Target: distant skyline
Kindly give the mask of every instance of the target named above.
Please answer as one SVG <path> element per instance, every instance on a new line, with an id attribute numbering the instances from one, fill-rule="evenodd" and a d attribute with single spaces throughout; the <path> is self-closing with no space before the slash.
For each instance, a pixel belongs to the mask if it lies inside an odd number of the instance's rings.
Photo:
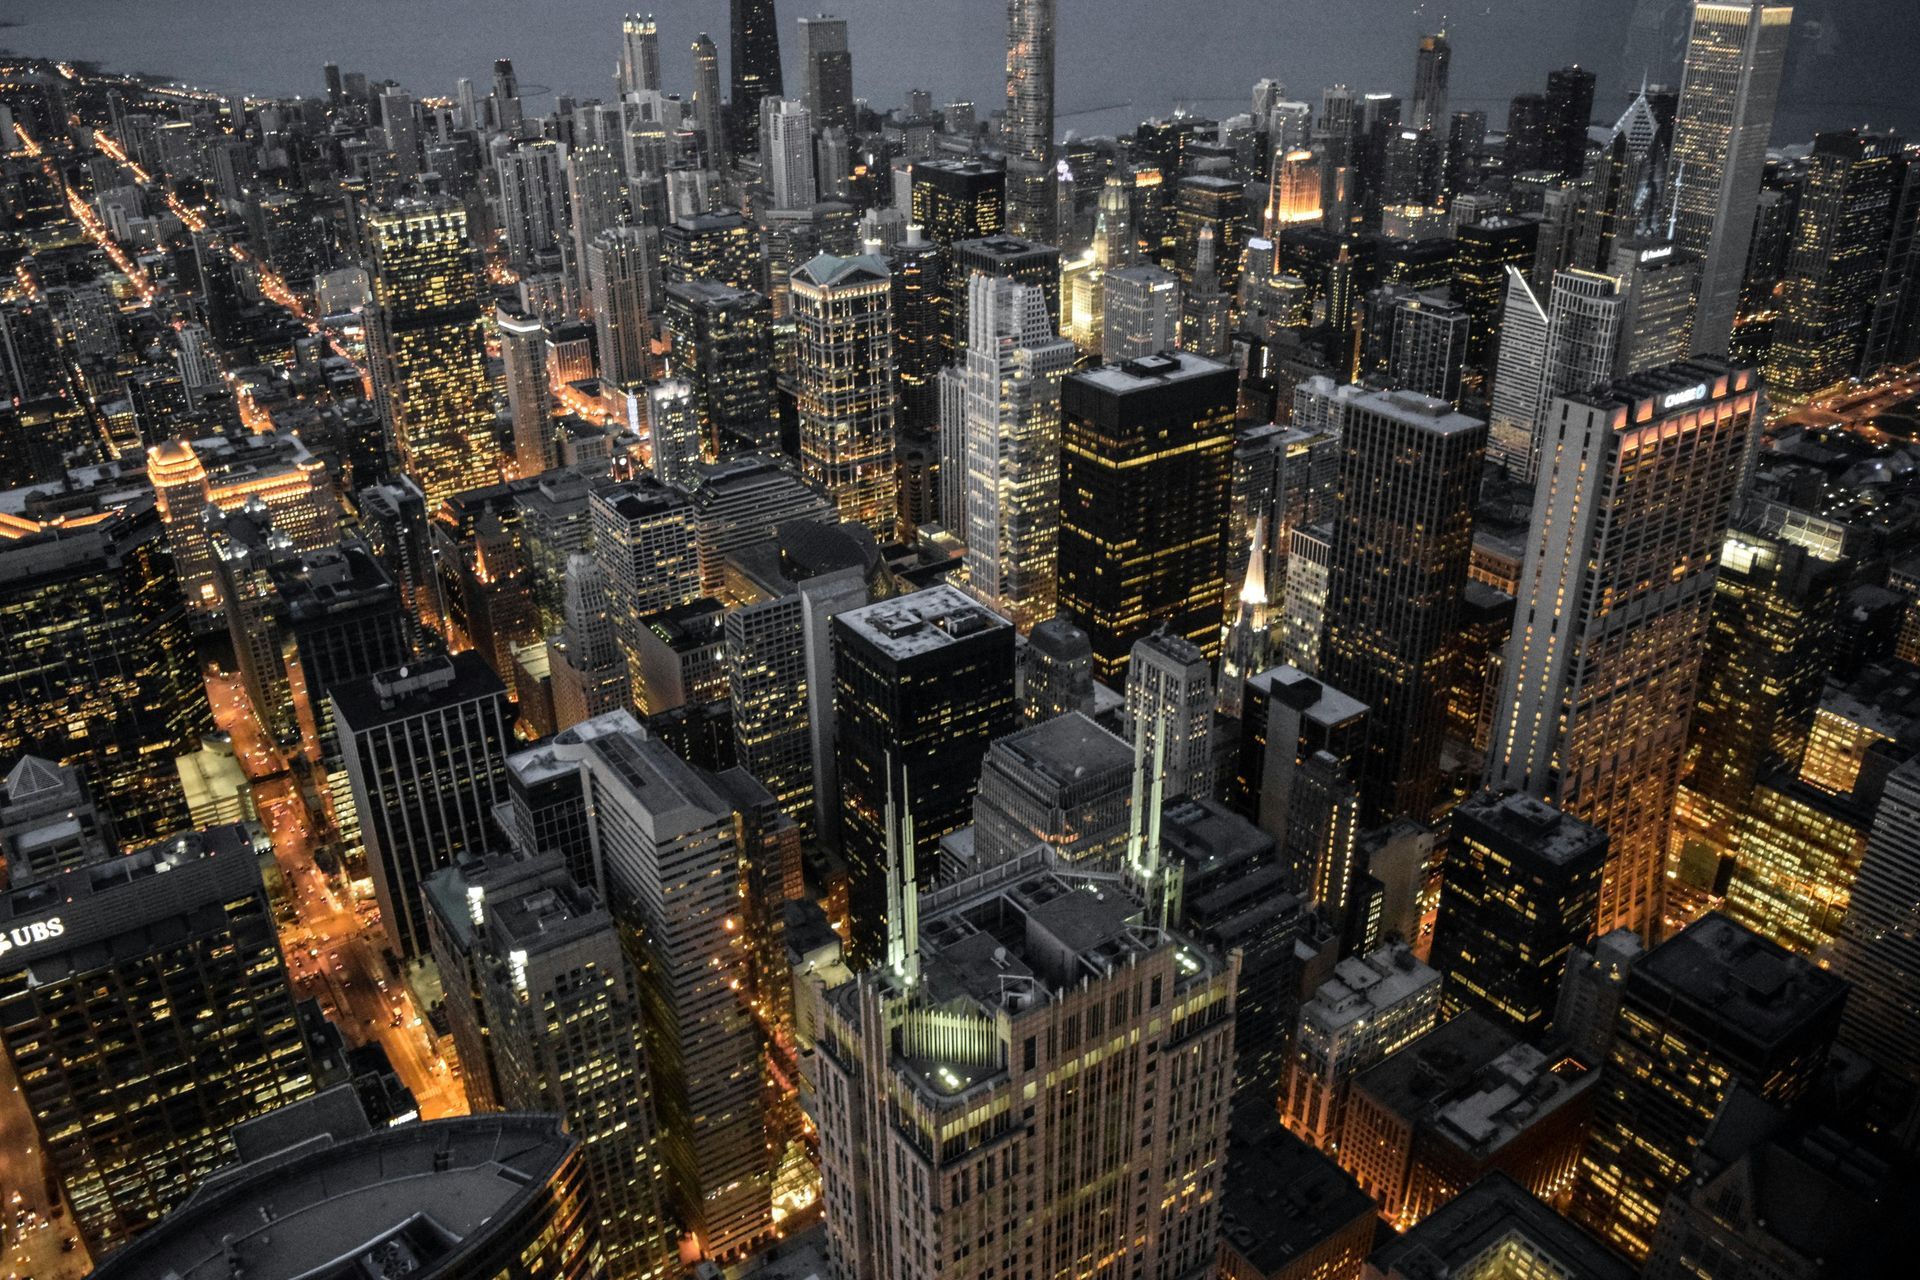
<path id="1" fill-rule="evenodd" d="M 1274 75 L 1297 97 L 1314 102 L 1325 85 L 1345 82 L 1357 90 L 1410 93 L 1415 40 L 1445 22 L 1455 46 L 1452 101 L 1457 108 L 1486 110 L 1497 131 L 1511 95 L 1541 87 L 1547 70 L 1575 60 L 1601 77 L 1595 117 L 1605 121 L 1640 82 L 1640 63 L 1654 80 L 1677 79 L 1678 46 L 1687 0 L 1475 0 L 1464 13 L 1410 0 L 1212 0 L 1199 23 L 1193 6 L 1157 0 L 1060 0 L 1058 126 L 1082 135 L 1130 131 L 1134 122 L 1181 105 L 1216 117 L 1243 109 L 1253 81 Z M 511 57 L 524 84 L 576 96 L 610 98 L 620 16 L 642 6 L 622 0 L 334 0 L 269 6 L 229 0 L 173 0 L 162 23 L 134 0 L 69 0 L 25 6 L 0 33 L 0 44 L 20 53 L 97 61 L 110 70 L 166 75 L 211 89 L 283 96 L 320 94 L 323 62 L 397 81 L 416 94 L 448 93 L 463 74 L 484 85 L 494 57 Z M 971 98 L 983 119 L 1000 107 L 1005 11 L 997 0 L 852 0 L 826 5 L 795 2 L 780 4 L 781 35 L 791 77 L 798 17 L 825 9 L 849 20 L 856 93 L 881 111 L 901 103 L 909 87 L 929 89 L 937 103 Z M 1920 130 L 1920 104 L 1905 92 L 1920 51 L 1909 0 L 1811 0 L 1797 5 L 1794 62 L 1774 138 L 1777 144 L 1805 141 L 1813 130 L 1861 124 Z M 675 0 L 657 5 L 666 87 L 684 94 L 692 85 L 690 42 L 705 29 L 728 56 L 726 0 Z"/>

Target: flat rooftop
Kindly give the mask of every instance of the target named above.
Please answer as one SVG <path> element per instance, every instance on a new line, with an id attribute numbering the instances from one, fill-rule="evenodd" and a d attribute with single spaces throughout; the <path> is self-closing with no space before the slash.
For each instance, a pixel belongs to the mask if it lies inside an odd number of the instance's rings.
<path id="1" fill-rule="evenodd" d="M 1455 814 L 1455 830 L 1487 843 L 1500 845 L 1504 851 L 1520 853 L 1531 862 L 1563 867 L 1585 860 L 1600 861 L 1605 855 L 1608 837 L 1600 830 L 1568 815 L 1538 799 L 1521 793 L 1501 794 L 1483 790 L 1460 805 Z"/>
<path id="2" fill-rule="evenodd" d="M 145 1235 L 108 1258 L 94 1274 L 100 1280 L 234 1280 L 376 1280 L 400 1273 L 430 1279 L 461 1274 L 459 1252 L 492 1224 L 536 1199 L 575 1144 L 555 1117 L 495 1114 L 402 1125 L 353 1138 L 305 1143 L 237 1169 L 201 1191 Z"/>
<path id="3" fill-rule="evenodd" d="M 1128 744 L 1078 711 L 1046 719 L 993 742 L 989 754 L 1008 759 L 1030 774 L 1065 787 L 1085 779 L 1105 775 L 1130 775 L 1134 755 Z"/>
<path id="4" fill-rule="evenodd" d="M 1012 624 L 954 587 L 943 584 L 837 615 L 836 621 L 881 652 L 898 659 L 932 652 L 996 630 L 1011 630 Z"/>
<path id="5" fill-rule="evenodd" d="M 1627 979 L 1629 992 L 1650 984 L 1683 1000 L 1694 1009 L 1692 1021 L 1711 1025 L 1723 1039 L 1764 1049 L 1787 1042 L 1821 1020 L 1836 1018 L 1849 986 L 1844 980 L 1717 913 L 1708 915 L 1650 951 L 1634 968 Z"/>
<path id="6" fill-rule="evenodd" d="M 1635 1268 L 1540 1201 L 1505 1173 L 1491 1173 L 1401 1236 L 1395 1237 L 1367 1257 L 1368 1270 L 1391 1280 L 1445 1280 L 1467 1274 L 1482 1274 L 1471 1267 L 1503 1248 L 1514 1261 L 1493 1275 L 1564 1275 L 1586 1280 L 1634 1280 Z"/>

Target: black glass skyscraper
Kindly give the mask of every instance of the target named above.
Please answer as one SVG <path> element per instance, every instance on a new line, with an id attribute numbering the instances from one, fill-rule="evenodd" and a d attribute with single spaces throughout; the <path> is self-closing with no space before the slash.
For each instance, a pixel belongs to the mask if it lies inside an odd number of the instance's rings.
<path id="1" fill-rule="evenodd" d="M 733 124 L 733 144 L 737 151 L 757 149 L 757 125 L 760 100 L 766 96 L 784 97 L 778 24 L 774 0 L 730 0 L 731 16 L 730 59 L 731 63 L 730 102 Z"/>

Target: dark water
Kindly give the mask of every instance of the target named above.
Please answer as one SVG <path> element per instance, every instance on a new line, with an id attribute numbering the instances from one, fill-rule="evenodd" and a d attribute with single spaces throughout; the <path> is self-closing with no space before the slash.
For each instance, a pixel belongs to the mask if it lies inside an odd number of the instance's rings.
<path id="1" fill-rule="evenodd" d="M 1062 131 L 1111 132 L 1180 104 L 1217 116 L 1242 109 L 1253 80 L 1277 76 L 1295 96 L 1314 101 L 1325 84 L 1407 93 L 1416 36 L 1445 22 L 1454 44 L 1454 105 L 1486 109 L 1498 128 L 1511 94 L 1541 87 L 1547 69 L 1578 60 L 1602 77 L 1597 116 L 1612 116 L 1646 71 L 1656 80 L 1675 77 L 1687 0 L 1237 0 L 1059 0 L 1059 121 Z M 460 75 L 486 84 L 494 57 L 511 56 L 524 84 L 582 97 L 610 96 L 620 14 L 641 0 L 0 0 L 0 44 L 27 53 L 96 59 L 115 69 L 163 72 L 209 88 L 283 95 L 319 92 L 324 61 L 398 81 L 416 94 L 449 93 Z M 1821 127 L 1870 124 L 1920 130 L 1920 0 L 1806 0 L 1797 7 L 1795 54 L 1775 140 L 1794 141 Z M 1000 0 L 828 0 L 829 10 L 849 19 L 857 93 L 882 108 L 900 103 L 909 87 L 926 87 L 938 102 L 971 98 L 984 117 L 999 103 L 1006 10 Z M 704 29 L 726 50 L 726 0 L 651 0 L 661 28 L 663 64 L 670 91 L 691 88 L 690 41 Z M 790 69 L 799 16 L 814 9 L 795 0 L 780 9 Z"/>

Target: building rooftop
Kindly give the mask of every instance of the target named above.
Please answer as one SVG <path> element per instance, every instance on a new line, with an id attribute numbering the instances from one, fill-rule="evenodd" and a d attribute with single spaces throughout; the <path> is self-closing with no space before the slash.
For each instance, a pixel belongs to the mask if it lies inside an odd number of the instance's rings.
<path id="1" fill-rule="evenodd" d="M 1170 351 L 1070 374 L 1068 379 L 1116 395 L 1178 383 L 1186 380 L 1217 376 L 1230 371 L 1228 367 L 1215 361 L 1186 352 Z"/>
<path id="2" fill-rule="evenodd" d="M 143 953 L 147 929 L 206 904 L 262 891 L 257 849 L 246 825 L 231 824 L 190 832 L 126 853 L 72 868 L 0 894 L 0 968 L 31 967 L 35 982 L 50 982 L 111 963 L 122 950 Z"/>
<path id="3" fill-rule="evenodd" d="M 1391 1280 L 1446 1280 L 1465 1275 L 1559 1275 L 1588 1280 L 1631 1280 L 1637 1274 L 1633 1267 L 1536 1198 L 1506 1174 L 1495 1172 L 1487 1175 L 1404 1234 L 1390 1240 L 1367 1258 L 1368 1271 Z M 1504 1252 L 1511 1261 L 1497 1269 L 1488 1265 Z"/>
<path id="4" fill-rule="evenodd" d="M 943 584 L 839 614 L 834 621 L 895 660 L 925 654 L 995 630 L 1010 629 L 1012 624 L 954 587 Z"/>
<path id="5" fill-rule="evenodd" d="M 1451 436 L 1486 429 L 1486 421 L 1460 412 L 1449 402 L 1406 390 L 1375 391 L 1355 398 L 1348 407 L 1349 422 L 1358 414 L 1369 412 L 1437 434 Z"/>
<path id="6" fill-rule="evenodd" d="M 1270 1105 L 1236 1107 L 1231 1124 L 1221 1223 L 1222 1241 L 1263 1274 L 1274 1274 L 1337 1233 L 1347 1230 L 1372 1232 L 1376 1206 L 1347 1173 L 1332 1160 L 1281 1126 Z"/>
<path id="7" fill-rule="evenodd" d="M 1462 1088 L 1485 1066 L 1517 1043 L 1515 1038 L 1478 1013 L 1469 1011 L 1450 1019 L 1356 1076 L 1352 1088 L 1368 1096 L 1376 1106 L 1411 1121 Z"/>
<path id="8" fill-rule="evenodd" d="M 1691 1021 L 1715 1028 L 1720 1035 L 1763 1050 L 1788 1040 L 1811 1024 L 1835 1017 L 1849 986 L 1844 980 L 1716 912 L 1703 918 L 1649 952 L 1636 964 L 1628 978 L 1629 991 L 1651 984 L 1691 1006 Z"/>
<path id="9" fill-rule="evenodd" d="M 1366 714 L 1368 706 L 1329 684 L 1290 665 L 1279 665 L 1250 677 L 1249 683 L 1257 686 L 1274 700 L 1296 708 L 1312 723 L 1330 727 L 1342 725 Z"/>
<path id="10" fill-rule="evenodd" d="M 1302 1018 L 1328 1030 L 1349 1026 L 1380 1011 L 1391 1008 L 1429 986 L 1438 987 L 1440 974 L 1417 959 L 1404 945 L 1388 945 L 1364 956 L 1351 956 L 1337 963 L 1333 977 L 1322 983 L 1302 1010 Z"/>
<path id="11" fill-rule="evenodd" d="M 1005 758 L 1027 773 L 1057 784 L 1064 789 L 1087 778 L 1129 773 L 1134 759 L 1131 747 L 1080 712 L 1071 712 L 1033 724 L 993 742 L 989 753 Z"/>
<path id="12" fill-rule="evenodd" d="M 478 653 L 469 651 L 451 656 L 433 656 L 366 677 L 342 682 L 329 689 L 342 727 L 357 732 L 381 724 L 461 703 L 495 696 L 505 699 L 506 687 Z"/>
<path id="13" fill-rule="evenodd" d="M 462 1254 L 496 1222 L 510 1219 L 539 1198 L 575 1145 L 555 1116 L 493 1114 L 402 1125 L 345 1137 L 326 1134 L 242 1165 L 207 1185 L 151 1231 L 111 1256 L 93 1273 L 101 1280 L 312 1280 L 378 1280 L 403 1274 L 422 1280 L 464 1275 Z"/>
<path id="14" fill-rule="evenodd" d="M 1483 790 L 1460 805 L 1455 812 L 1455 828 L 1477 839 L 1501 844 L 1503 851 L 1518 851 L 1530 860 L 1562 867 L 1581 861 L 1604 859 L 1607 842 L 1605 833 L 1533 797 L 1520 793 L 1501 794 Z"/>

